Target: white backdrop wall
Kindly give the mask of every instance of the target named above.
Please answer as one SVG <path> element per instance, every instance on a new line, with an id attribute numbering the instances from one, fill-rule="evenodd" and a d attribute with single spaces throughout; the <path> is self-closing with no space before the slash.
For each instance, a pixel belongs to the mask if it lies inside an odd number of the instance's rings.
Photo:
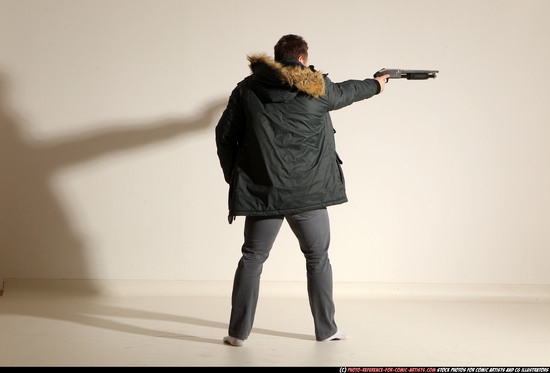
<path id="1" fill-rule="evenodd" d="M 335 281 L 360 282 L 550 284 L 550 108 L 548 101 L 550 54 L 550 2 L 543 0 L 343 1 L 159 0 L 0 0 L 0 245 L 0 278 L 23 278 L 231 280 L 239 258 L 244 218 L 227 225 L 226 188 L 216 154 L 213 130 L 235 84 L 250 73 L 245 56 L 253 51 L 271 54 L 278 37 L 288 33 L 301 34 L 310 44 L 310 62 L 336 81 L 369 77 L 381 67 L 440 69 L 438 79 L 427 81 L 391 81 L 382 95 L 333 113 L 338 150 L 343 160 L 350 203 L 330 208 L 332 227 L 331 257 Z M 305 281 L 305 264 L 294 237 L 285 225 L 264 269 L 263 280 Z"/>

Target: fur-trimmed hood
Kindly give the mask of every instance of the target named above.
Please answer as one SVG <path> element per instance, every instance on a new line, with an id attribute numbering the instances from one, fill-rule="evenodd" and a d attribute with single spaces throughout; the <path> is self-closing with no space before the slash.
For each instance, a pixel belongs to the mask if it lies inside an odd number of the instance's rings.
<path id="1" fill-rule="evenodd" d="M 247 57 L 250 64 L 250 68 L 253 74 L 259 75 L 263 82 L 269 84 L 282 84 L 288 86 L 315 98 L 325 95 L 325 81 L 322 73 L 311 68 L 308 68 L 299 63 L 291 64 L 281 63 L 264 54 L 254 54 Z M 266 71 L 266 67 L 269 69 Z"/>

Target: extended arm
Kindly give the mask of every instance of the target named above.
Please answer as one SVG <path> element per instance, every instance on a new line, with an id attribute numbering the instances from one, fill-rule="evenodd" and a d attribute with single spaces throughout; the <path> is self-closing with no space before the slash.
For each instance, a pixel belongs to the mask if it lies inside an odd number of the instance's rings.
<path id="1" fill-rule="evenodd" d="M 375 78 L 377 79 L 353 80 L 349 80 L 339 83 L 332 83 L 328 77 L 325 78 L 326 86 L 326 91 L 329 102 L 329 110 L 337 110 L 352 104 L 352 103 L 369 98 L 382 92 L 384 87 L 384 83 L 383 79 Z"/>

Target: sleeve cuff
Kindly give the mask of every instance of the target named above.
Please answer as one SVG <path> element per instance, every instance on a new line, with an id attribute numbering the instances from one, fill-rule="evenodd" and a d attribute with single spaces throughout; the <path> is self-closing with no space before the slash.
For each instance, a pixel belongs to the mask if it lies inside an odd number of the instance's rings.
<path id="1" fill-rule="evenodd" d="M 375 93 L 376 95 L 380 93 L 381 90 L 381 86 L 378 80 L 373 79 L 373 80 L 375 83 L 377 88 L 376 89 L 376 93 Z"/>

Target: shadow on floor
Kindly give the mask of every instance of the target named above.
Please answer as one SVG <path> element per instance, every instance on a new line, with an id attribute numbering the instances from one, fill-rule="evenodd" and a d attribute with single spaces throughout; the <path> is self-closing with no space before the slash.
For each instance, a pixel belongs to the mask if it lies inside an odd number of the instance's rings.
<path id="1" fill-rule="evenodd" d="M 55 320 L 78 324 L 112 331 L 152 337 L 176 339 L 203 343 L 220 344 L 227 330 L 228 323 L 189 316 L 151 311 L 106 304 L 103 298 L 95 296 L 60 296 L 59 294 L 51 295 L 42 293 L 36 296 L 12 297 L 6 295 L 0 299 L 0 314 L 17 315 Z M 141 326 L 140 323 L 147 324 L 147 321 L 171 322 L 182 326 L 175 326 L 174 330 L 184 329 L 185 324 L 220 329 L 220 338 L 216 339 L 208 338 L 176 331 L 172 332 Z M 252 333 L 288 338 L 314 341 L 315 337 L 311 335 L 292 333 L 261 328 L 253 328 Z M 120 319 L 128 319 L 128 322 L 120 321 Z"/>

